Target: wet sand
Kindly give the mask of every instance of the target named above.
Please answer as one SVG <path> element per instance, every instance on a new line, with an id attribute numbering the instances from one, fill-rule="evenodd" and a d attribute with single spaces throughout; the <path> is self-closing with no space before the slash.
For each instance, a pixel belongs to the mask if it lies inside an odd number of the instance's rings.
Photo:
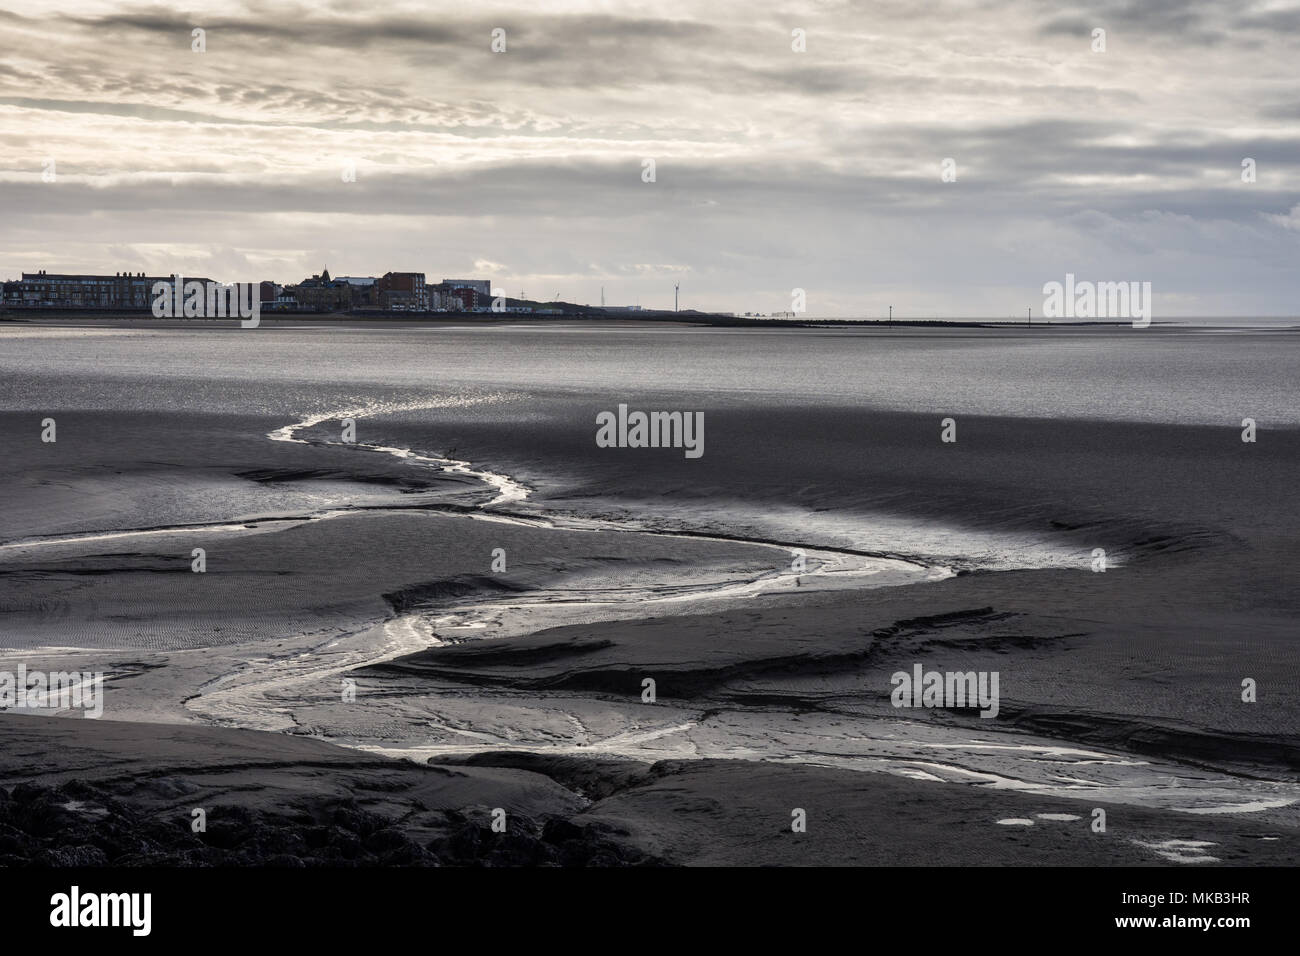
<path id="1" fill-rule="evenodd" d="M 594 448 L 597 399 L 563 391 L 501 405 L 392 413 L 361 421 L 361 441 L 377 447 L 407 447 L 512 478 L 529 490 L 521 501 L 471 476 L 337 441 L 338 422 L 327 420 L 293 433 L 313 443 L 270 442 L 282 416 L 60 412 L 60 443 L 31 441 L 31 414 L 4 413 L 1 666 L 102 668 L 110 723 L 3 715 L 3 786 L 109 778 L 94 768 L 105 747 L 137 754 L 109 775 L 114 796 L 153 820 L 165 811 L 140 782 L 179 767 L 203 775 L 214 745 L 283 759 L 238 787 L 238 771 L 212 787 L 213 798 L 321 812 L 342 797 L 331 769 L 304 778 L 302 746 L 321 747 L 322 761 L 358 761 L 361 774 L 419 779 L 457 761 L 457 782 L 415 844 L 450 863 L 472 859 L 446 844 L 488 807 L 510 805 L 537 842 L 548 820 L 610 827 L 596 862 L 1056 863 L 1295 862 L 1300 757 L 1292 568 L 1300 519 L 1291 505 L 1300 431 L 1263 428 L 1257 445 L 1242 444 L 1234 421 L 1221 427 L 958 416 L 958 443 L 939 442 L 939 403 L 932 415 L 722 396 L 704 408 L 708 451 L 692 462 L 679 449 L 629 451 Z M 999 671 L 1000 714 L 892 708 L 889 676 L 916 663 L 942 670 Z M 681 408 L 666 393 L 624 395 L 634 407 Z M 809 834 L 788 832 L 791 807 L 809 808 Z M 1107 834 L 1092 834 L 1091 809 L 1107 807 Z M 809 552 L 809 573 L 793 574 L 791 548 Z M 208 572 L 192 574 L 189 552 L 207 549 Z M 1241 702 L 1241 680 L 1258 684 L 1258 703 Z M 490 570 L 494 548 L 506 553 L 508 571 Z M 1091 571 L 1094 548 L 1105 548 L 1105 573 Z M 354 681 L 356 701 L 340 700 L 342 681 Z M 272 832 L 306 824 L 276 817 Z M 643 682 L 653 679 L 657 699 L 647 702 Z"/>
<path id="2" fill-rule="evenodd" d="M 0 715 L 6 745 L 0 753 L 0 865 L 212 865 L 225 866 L 644 865 L 1152 865 L 1175 862 L 1230 865 L 1292 863 L 1290 833 L 1247 819 L 1199 818 L 1180 824 L 1151 810 L 829 769 L 745 761 L 635 761 L 497 754 L 425 766 L 362 754 L 317 741 L 246 731 Z M 1094 833 L 1089 825 L 1098 806 L 1108 811 L 1106 834 Z M 790 831 L 795 809 L 805 811 L 806 832 Z M 495 809 L 506 811 L 504 833 L 490 828 Z M 194 810 L 204 810 L 205 832 L 193 832 Z"/>

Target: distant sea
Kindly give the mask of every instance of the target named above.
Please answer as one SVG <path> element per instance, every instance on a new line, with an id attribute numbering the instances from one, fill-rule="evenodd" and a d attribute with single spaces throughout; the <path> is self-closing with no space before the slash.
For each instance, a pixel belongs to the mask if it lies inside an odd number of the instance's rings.
<path id="1" fill-rule="evenodd" d="M 1020 329 L 896 328 L 717 328 L 646 322 L 529 321 L 476 324 L 470 319 L 452 326 L 367 327 L 365 322 L 274 325 L 252 330 L 197 324 L 192 328 L 0 326 L 0 410 L 88 409 L 189 411 L 276 416 L 284 424 L 342 407 L 504 390 L 542 400 L 547 393 L 582 394 L 605 406 L 632 391 L 663 392 L 676 408 L 748 404 L 758 397 L 780 406 L 830 405 L 894 411 L 1203 425 L 1237 425 L 1247 415 L 1271 426 L 1299 426 L 1300 336 L 1276 327 L 1261 332 L 1248 329 L 1091 327 L 1038 335 Z"/>

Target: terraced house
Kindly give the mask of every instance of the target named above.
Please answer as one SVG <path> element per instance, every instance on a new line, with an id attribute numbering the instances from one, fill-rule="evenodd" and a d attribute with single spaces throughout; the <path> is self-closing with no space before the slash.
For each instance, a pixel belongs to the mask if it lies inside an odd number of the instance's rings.
<path id="1" fill-rule="evenodd" d="M 35 273 L 23 273 L 21 280 L 3 283 L 3 304 L 5 308 L 61 309 L 148 310 L 153 299 L 151 290 L 155 282 L 172 282 L 175 277 L 147 276 L 143 273 L 120 272 L 113 275 L 52 274 L 42 270 Z M 211 280 L 197 278 L 203 283 Z"/>

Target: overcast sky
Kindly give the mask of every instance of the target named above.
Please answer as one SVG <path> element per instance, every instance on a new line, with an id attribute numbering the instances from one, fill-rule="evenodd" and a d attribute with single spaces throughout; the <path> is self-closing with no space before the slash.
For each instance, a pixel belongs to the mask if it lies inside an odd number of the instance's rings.
<path id="1" fill-rule="evenodd" d="M 28 271 L 187 273 L 229 281 L 296 281 L 327 266 L 335 276 L 423 270 L 431 278 L 487 277 L 509 294 L 587 302 L 669 307 L 679 281 L 683 307 L 765 312 L 789 309 L 796 286 L 815 315 L 979 316 L 1020 316 L 1043 305 L 1042 285 L 1072 272 L 1081 279 L 1151 281 L 1156 319 L 1166 315 L 1300 314 L 1300 3 L 1131 0 L 1078 4 L 1009 0 L 775 3 L 722 0 L 619 2 L 236 2 L 179 6 L 97 0 L 0 1 L 0 278 Z M 192 52 L 193 28 L 206 30 L 206 53 Z M 506 52 L 491 52 L 493 28 L 505 29 Z M 1256 160 L 1256 183 L 1241 181 L 1245 157 Z M 944 159 L 956 161 L 956 182 L 941 181 Z M 792 50 L 794 29 L 806 31 L 806 53 Z M 654 159 L 656 182 L 643 182 L 643 160 Z M 1105 29 L 1105 52 L 1093 52 L 1095 28 Z"/>

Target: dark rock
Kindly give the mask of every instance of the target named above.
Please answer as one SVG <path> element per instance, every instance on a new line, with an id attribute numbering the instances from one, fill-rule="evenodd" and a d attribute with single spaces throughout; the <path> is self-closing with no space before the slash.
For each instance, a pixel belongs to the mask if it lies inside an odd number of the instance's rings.
<path id="1" fill-rule="evenodd" d="M 108 856 L 96 846 L 81 845 L 60 849 L 43 849 L 32 857 L 32 865 L 42 867 L 93 866 L 103 866 L 108 864 Z"/>

